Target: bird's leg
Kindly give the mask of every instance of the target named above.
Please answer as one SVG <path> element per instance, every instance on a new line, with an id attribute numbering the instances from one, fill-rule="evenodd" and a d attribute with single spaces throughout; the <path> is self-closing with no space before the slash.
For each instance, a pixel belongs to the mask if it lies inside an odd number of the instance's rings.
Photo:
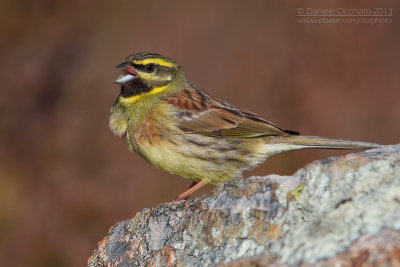
<path id="1" fill-rule="evenodd" d="M 199 182 L 193 181 L 192 182 L 188 188 L 187 190 L 188 190 L 197 184 Z M 187 200 L 189 196 L 189 195 L 184 199 Z"/>
<path id="2" fill-rule="evenodd" d="M 198 182 L 193 182 L 189 188 L 184 192 L 178 196 L 178 198 L 173 201 L 175 202 L 179 202 L 177 201 L 185 200 L 194 192 L 205 185 L 206 184 L 202 181 Z"/>

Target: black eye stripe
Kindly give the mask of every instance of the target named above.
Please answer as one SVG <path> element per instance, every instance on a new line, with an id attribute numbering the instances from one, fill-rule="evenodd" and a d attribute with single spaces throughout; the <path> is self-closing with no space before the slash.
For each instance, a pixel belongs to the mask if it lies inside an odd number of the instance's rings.
<path id="1" fill-rule="evenodd" d="M 159 65 L 153 64 L 155 63 L 152 63 L 144 65 L 142 64 L 132 64 L 134 68 L 140 71 L 148 72 L 151 73 L 149 72 L 154 72 L 158 66 Z"/>

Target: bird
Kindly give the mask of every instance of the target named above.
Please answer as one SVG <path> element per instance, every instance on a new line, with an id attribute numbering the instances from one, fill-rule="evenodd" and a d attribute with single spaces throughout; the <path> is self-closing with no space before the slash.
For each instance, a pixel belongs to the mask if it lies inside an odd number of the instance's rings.
<path id="1" fill-rule="evenodd" d="M 271 156 L 290 151 L 311 148 L 334 149 L 363 149 L 380 147 L 378 144 L 300 135 L 298 132 L 284 129 L 246 109 L 239 108 L 209 94 L 190 83 L 182 67 L 169 58 L 156 53 L 141 52 L 129 55 L 116 68 L 122 69 L 122 73 L 115 82 L 120 85 L 120 92 L 111 109 L 109 126 L 114 135 L 121 137 L 130 150 L 137 153 L 152 165 L 165 171 L 194 181 L 189 189 L 178 196 L 175 201 L 185 200 L 194 192 L 206 184 L 217 185 L 235 178 L 241 178 L 244 171 L 252 168 L 265 161 Z"/>

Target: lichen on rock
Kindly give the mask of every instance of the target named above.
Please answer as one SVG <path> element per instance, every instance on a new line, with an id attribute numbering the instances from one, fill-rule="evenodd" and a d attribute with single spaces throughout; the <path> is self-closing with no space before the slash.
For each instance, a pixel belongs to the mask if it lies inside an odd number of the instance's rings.
<path id="1" fill-rule="evenodd" d="M 400 263 L 400 163 L 400 145 L 393 145 L 345 156 L 326 159 L 314 162 L 290 176 L 271 175 L 231 181 L 217 187 L 210 193 L 196 199 L 174 203 L 162 204 L 156 207 L 144 209 L 132 219 L 117 223 L 100 243 L 88 263 L 89 266 L 167 266 L 206 266 L 222 264 L 237 266 L 265 265 L 284 266 L 288 264 L 305 266 L 335 264 L 335 260 L 351 262 L 355 260 L 370 263 L 381 253 L 387 253 L 392 256 L 382 257 L 384 264 Z M 381 244 L 381 247 L 368 246 L 367 243 Z M 364 253 L 362 258 L 358 257 L 359 253 Z"/>

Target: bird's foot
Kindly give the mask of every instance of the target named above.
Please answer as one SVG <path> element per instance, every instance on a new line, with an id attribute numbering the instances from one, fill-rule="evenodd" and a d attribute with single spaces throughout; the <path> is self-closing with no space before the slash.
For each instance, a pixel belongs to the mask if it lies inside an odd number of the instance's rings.
<path id="1" fill-rule="evenodd" d="M 174 202 L 178 202 L 183 200 L 187 200 L 188 197 L 194 192 L 205 185 L 206 184 L 202 181 L 198 182 L 193 182 L 189 189 L 184 192 L 177 197 L 178 198 L 172 201 Z"/>

